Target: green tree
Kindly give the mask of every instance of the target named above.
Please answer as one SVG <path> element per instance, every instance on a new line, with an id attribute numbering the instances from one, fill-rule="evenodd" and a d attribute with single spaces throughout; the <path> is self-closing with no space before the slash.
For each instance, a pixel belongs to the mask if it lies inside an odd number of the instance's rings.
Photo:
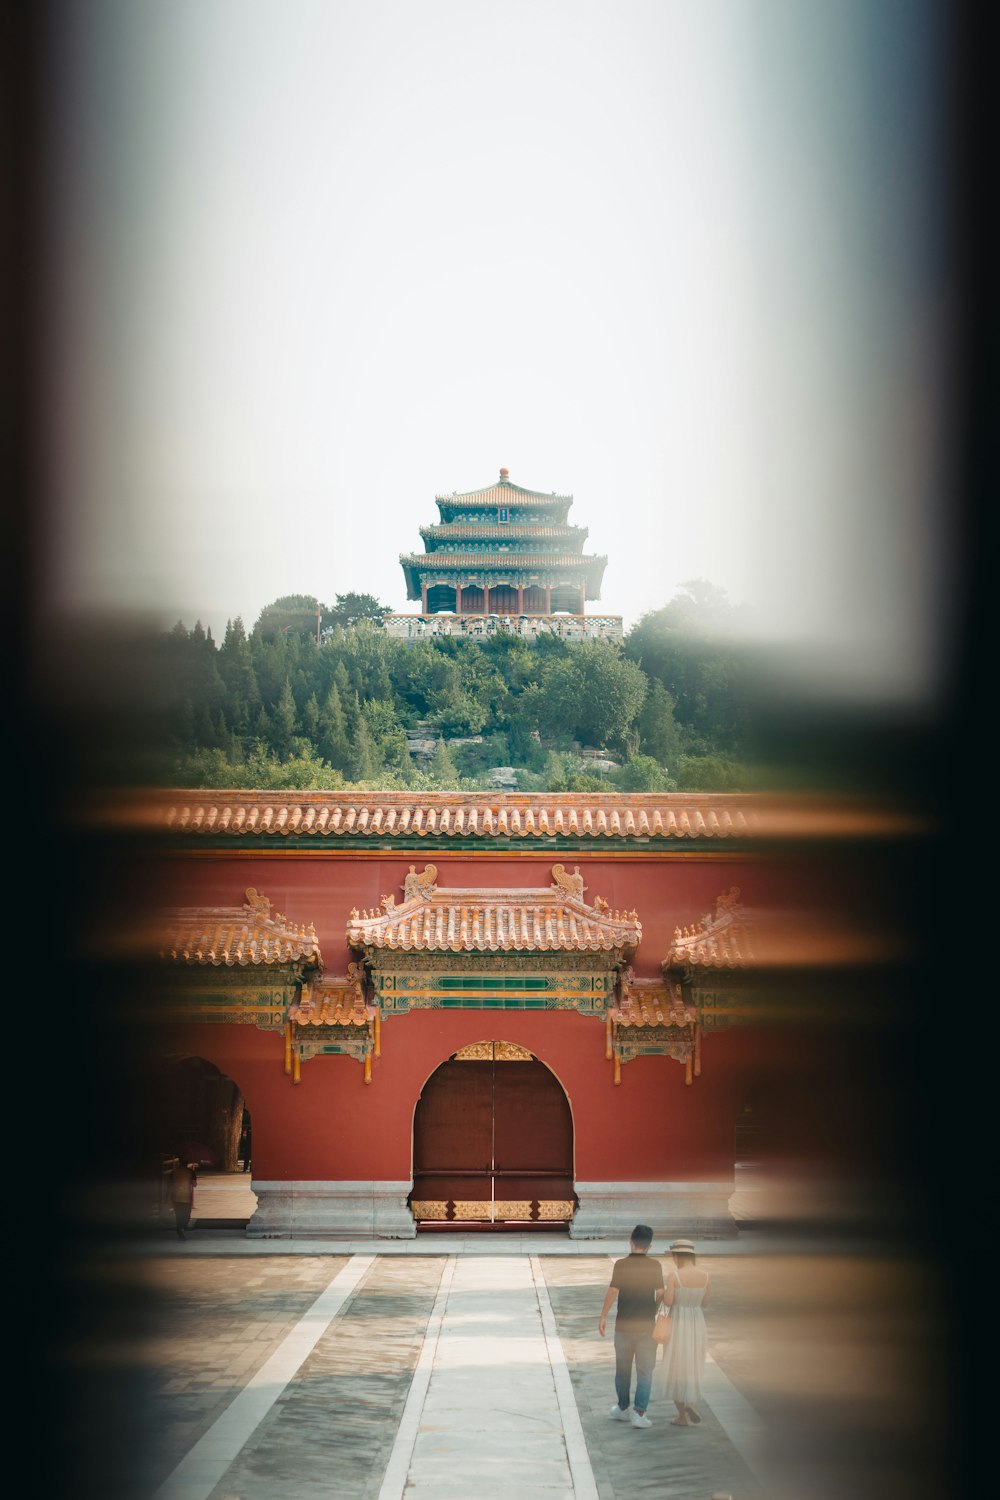
<path id="1" fill-rule="evenodd" d="M 263 609 L 254 627 L 254 632 L 263 638 L 292 633 L 315 641 L 317 634 L 317 610 L 322 621 L 323 607 L 314 596 L 293 594 L 277 599 Z"/>
<path id="2" fill-rule="evenodd" d="M 361 700 L 392 698 L 392 684 L 388 668 L 396 649 L 405 647 L 368 621 L 361 621 L 357 626 L 346 630 L 336 630 L 330 640 L 330 649 L 335 652 L 345 670 L 350 687 L 357 692 Z"/>
<path id="3" fill-rule="evenodd" d="M 288 756 L 297 725 L 297 714 L 295 702 L 288 679 L 286 678 L 277 704 L 272 713 L 272 745 L 279 757 Z"/>
<path id="4" fill-rule="evenodd" d="M 646 679 L 641 669 L 612 646 L 600 641 L 574 644 L 569 655 L 548 664 L 543 674 L 542 685 L 544 702 L 541 717 L 551 733 L 568 733 L 577 740 L 595 746 L 625 746 L 646 696 Z"/>
<path id="5" fill-rule="evenodd" d="M 460 787 L 461 779 L 457 768 L 444 740 L 439 739 L 428 769 L 435 788 L 441 790 L 456 790 Z"/>
<path id="6" fill-rule="evenodd" d="M 351 749 L 347 719 L 336 682 L 332 682 L 320 712 L 317 736 L 317 744 L 320 754 L 334 767 L 345 771 L 350 763 Z"/>
<path id="7" fill-rule="evenodd" d="M 353 627 L 363 620 L 381 625 L 386 614 L 391 612 L 388 607 L 383 605 L 372 595 L 364 593 L 350 592 L 336 595 L 334 605 L 323 613 L 322 627 L 327 630 L 339 627 L 346 629 Z"/>
<path id="8" fill-rule="evenodd" d="M 743 764 L 716 755 L 681 756 L 676 775 L 676 782 L 679 789 L 687 791 L 735 791 L 751 789 L 753 778 L 751 770 Z"/>
<path id="9" fill-rule="evenodd" d="M 361 707 L 373 745 L 376 763 L 406 778 L 413 768 L 405 732 L 393 703 L 388 700 L 379 699 L 365 702 Z"/>
<path id="10" fill-rule="evenodd" d="M 639 754 L 631 757 L 611 777 L 614 785 L 624 792 L 663 792 L 675 789 L 676 783 L 651 756 Z"/>
<path id="11" fill-rule="evenodd" d="M 625 656 L 637 663 L 648 676 L 657 680 L 672 700 L 674 717 L 682 732 L 685 750 L 738 752 L 749 731 L 749 661 L 746 649 L 738 645 L 738 631 L 744 612 L 729 605 L 723 590 L 699 580 L 691 582 L 666 606 L 643 616 L 625 640 Z"/>
<path id="12" fill-rule="evenodd" d="M 320 735 L 320 708 L 314 691 L 309 694 L 304 703 L 301 715 L 301 725 L 304 736 L 312 745 L 317 745 Z"/>
<path id="13" fill-rule="evenodd" d="M 224 686 L 224 699 L 227 721 L 237 735 L 246 735 L 255 721 L 261 702 L 259 686 L 253 664 L 252 652 L 241 617 L 227 622 L 226 632 L 218 654 L 218 670 Z"/>
<path id="14" fill-rule="evenodd" d="M 348 715 L 349 725 L 348 733 L 350 745 L 347 770 L 350 781 L 367 781 L 374 777 L 379 767 L 375 747 L 356 692 Z"/>
<path id="15" fill-rule="evenodd" d="M 682 753 L 682 732 L 675 719 L 673 700 L 660 681 L 651 677 L 648 681 L 646 696 L 637 723 L 642 753 L 668 769 L 674 766 Z"/>

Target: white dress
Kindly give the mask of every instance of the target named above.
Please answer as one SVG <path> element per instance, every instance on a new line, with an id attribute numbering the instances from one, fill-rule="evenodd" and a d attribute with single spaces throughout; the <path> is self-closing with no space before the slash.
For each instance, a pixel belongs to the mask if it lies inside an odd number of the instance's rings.
<path id="1" fill-rule="evenodd" d="M 673 1328 L 669 1341 L 663 1350 L 662 1373 L 658 1382 L 661 1392 L 668 1400 L 690 1404 L 701 1399 L 701 1376 L 707 1353 L 707 1330 L 701 1304 L 709 1285 L 708 1281 L 698 1287 L 685 1287 L 674 1277 L 674 1300 L 670 1312 Z"/>

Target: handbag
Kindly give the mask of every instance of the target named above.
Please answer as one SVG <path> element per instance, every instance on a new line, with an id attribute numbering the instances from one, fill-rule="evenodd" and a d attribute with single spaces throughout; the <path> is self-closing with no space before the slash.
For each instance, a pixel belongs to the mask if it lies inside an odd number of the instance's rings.
<path id="1" fill-rule="evenodd" d="M 652 1336 L 657 1345 L 665 1345 L 669 1342 L 672 1332 L 672 1320 L 668 1312 L 660 1312 L 655 1319 Z"/>

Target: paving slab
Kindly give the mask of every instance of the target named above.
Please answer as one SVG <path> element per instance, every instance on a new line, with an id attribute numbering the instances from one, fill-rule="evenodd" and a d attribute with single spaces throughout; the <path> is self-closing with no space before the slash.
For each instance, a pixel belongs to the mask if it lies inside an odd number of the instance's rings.
<path id="1" fill-rule="evenodd" d="M 294 1253 L 189 1254 L 190 1240 L 165 1254 L 121 1247 L 73 1268 L 87 1297 L 114 1291 L 123 1299 L 119 1316 L 102 1319 L 100 1338 L 71 1352 L 96 1396 L 87 1410 L 98 1422 L 119 1408 L 102 1396 L 105 1372 L 119 1372 L 129 1391 L 127 1426 L 115 1428 L 115 1463 L 132 1465 L 117 1489 L 94 1487 L 108 1499 L 149 1500 L 185 1464 L 171 1500 L 445 1500 L 624 1500 L 628 1497 L 763 1500 L 926 1500 L 919 1470 L 933 1471 L 936 1430 L 928 1415 L 933 1384 L 922 1337 L 935 1304 L 924 1281 L 905 1265 L 810 1247 L 768 1255 L 705 1247 L 714 1287 L 701 1426 L 675 1429 L 655 1379 L 648 1431 L 612 1421 L 614 1346 L 595 1326 L 613 1261 L 625 1247 L 603 1242 L 567 1253 L 516 1255 L 499 1236 L 470 1256 L 415 1251 Z M 331 1286 L 347 1270 L 338 1305 Z"/>

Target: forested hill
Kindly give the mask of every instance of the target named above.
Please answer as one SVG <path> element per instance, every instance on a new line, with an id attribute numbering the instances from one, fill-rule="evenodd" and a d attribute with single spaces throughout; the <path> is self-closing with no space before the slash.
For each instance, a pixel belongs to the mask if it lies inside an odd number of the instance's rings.
<path id="1" fill-rule="evenodd" d="M 287 596 L 266 608 L 249 634 L 239 619 L 230 622 L 219 645 L 201 626 L 178 625 L 154 643 L 156 731 L 138 777 L 176 786 L 278 789 L 484 789 L 503 785 L 525 791 L 742 789 L 752 783 L 747 662 L 734 641 L 735 611 L 718 588 L 694 582 L 666 606 L 643 617 L 620 646 L 598 642 L 569 643 L 548 635 L 531 642 L 504 633 L 478 640 L 438 637 L 409 642 L 390 637 L 378 624 L 383 608 L 368 595 L 342 595 L 330 610 L 307 596 Z"/>

